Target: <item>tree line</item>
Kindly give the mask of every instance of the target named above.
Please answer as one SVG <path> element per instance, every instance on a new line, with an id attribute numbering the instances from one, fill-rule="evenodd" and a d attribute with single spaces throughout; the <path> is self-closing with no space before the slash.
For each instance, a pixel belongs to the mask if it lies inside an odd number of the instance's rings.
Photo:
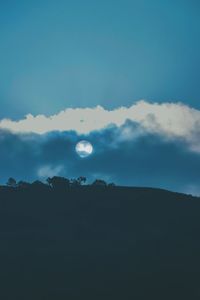
<path id="1" fill-rule="evenodd" d="M 52 176 L 54 177 L 48 177 L 45 182 L 44 182 L 37 180 L 31 183 L 30 183 L 26 181 L 19 181 L 17 182 L 14 178 L 10 177 L 7 182 L 6 186 L 12 188 L 18 188 L 39 187 L 47 187 L 53 189 L 66 189 L 79 187 L 85 185 L 86 185 L 87 178 L 83 176 L 76 178 L 69 179 L 64 177 L 56 176 Z M 100 179 L 96 179 L 91 184 L 87 184 L 87 186 L 100 187 L 113 187 L 116 185 L 113 183 L 108 183 L 104 180 Z"/>

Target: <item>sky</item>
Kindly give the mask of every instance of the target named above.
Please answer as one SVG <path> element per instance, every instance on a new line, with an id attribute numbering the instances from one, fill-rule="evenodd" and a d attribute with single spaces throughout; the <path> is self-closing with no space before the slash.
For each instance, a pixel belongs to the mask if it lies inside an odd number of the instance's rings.
<path id="1" fill-rule="evenodd" d="M 2 0 L 0 4 L 0 181 L 5 181 L 8 176 L 30 180 L 37 177 L 42 179 L 46 176 L 56 174 L 70 176 L 86 175 L 90 178 L 101 177 L 120 184 L 154 186 L 196 194 L 200 191 L 197 175 L 199 170 L 200 156 L 199 134 L 200 124 L 199 80 L 200 76 L 200 17 L 200 3 L 196 0 L 170 0 L 166 1 L 156 0 L 104 0 L 100 1 L 84 0 L 65 1 L 37 0 L 31 1 Z M 87 139 L 94 145 L 94 153 L 86 159 L 80 159 L 74 151 L 75 145 L 80 139 Z"/>

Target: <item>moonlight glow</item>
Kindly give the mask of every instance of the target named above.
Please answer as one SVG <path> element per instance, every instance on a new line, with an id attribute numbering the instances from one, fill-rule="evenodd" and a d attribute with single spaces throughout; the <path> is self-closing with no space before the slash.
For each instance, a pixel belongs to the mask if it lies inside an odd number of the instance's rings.
<path id="1" fill-rule="evenodd" d="M 92 154 L 93 150 L 93 148 L 92 144 L 85 140 L 80 141 L 78 144 L 77 142 L 76 148 L 75 148 L 78 155 L 82 158 L 88 157 L 88 156 Z"/>

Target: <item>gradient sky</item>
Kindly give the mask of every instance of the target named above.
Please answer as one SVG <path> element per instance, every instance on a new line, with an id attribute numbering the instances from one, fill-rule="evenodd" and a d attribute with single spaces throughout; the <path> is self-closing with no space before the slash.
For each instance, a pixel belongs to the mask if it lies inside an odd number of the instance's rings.
<path id="1" fill-rule="evenodd" d="M 89 107 L 101 104 L 106 108 L 113 108 L 123 105 L 132 105 L 136 100 L 143 99 L 155 102 L 174 101 L 181 101 L 199 109 L 200 47 L 200 2 L 196 0 L 170 0 L 166 1 L 158 0 L 103 0 L 99 1 L 89 0 L 60 0 L 56 1 L 48 0 L 1 0 L 0 8 L 0 118 L 8 117 L 18 119 L 28 113 L 37 114 L 53 114 L 67 107 Z"/>

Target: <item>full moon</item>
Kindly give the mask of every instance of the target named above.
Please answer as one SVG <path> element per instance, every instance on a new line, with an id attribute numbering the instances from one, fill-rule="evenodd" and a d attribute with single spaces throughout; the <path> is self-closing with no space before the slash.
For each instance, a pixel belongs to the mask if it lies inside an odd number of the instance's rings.
<path id="1" fill-rule="evenodd" d="M 91 143 L 85 140 L 81 140 L 83 141 L 78 142 L 76 145 L 75 149 L 78 155 L 82 158 L 88 157 L 88 156 L 92 154 L 93 150 L 93 147 Z"/>

